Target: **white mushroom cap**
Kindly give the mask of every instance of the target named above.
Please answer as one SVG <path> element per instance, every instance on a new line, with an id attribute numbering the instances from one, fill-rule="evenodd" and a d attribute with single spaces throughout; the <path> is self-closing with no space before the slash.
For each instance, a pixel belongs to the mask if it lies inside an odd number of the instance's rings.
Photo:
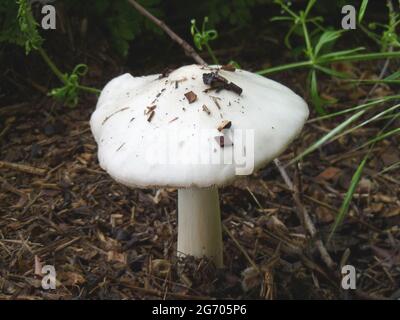
<path id="1" fill-rule="evenodd" d="M 254 157 L 254 170 L 261 168 L 285 150 L 290 143 L 300 132 L 309 114 L 308 108 L 304 100 L 288 88 L 276 82 L 256 74 L 241 70 L 229 71 L 219 70 L 218 74 L 243 89 L 240 95 L 232 91 L 224 89 L 220 91 L 203 91 L 211 87 L 203 83 L 203 74 L 216 71 L 216 67 L 207 67 L 196 65 L 188 65 L 180 68 L 165 76 L 153 75 L 142 77 L 133 77 L 129 74 L 122 75 L 110 81 L 103 89 L 90 122 L 92 131 L 99 148 L 98 153 L 100 166 L 116 180 L 128 186 L 147 187 L 153 186 L 198 187 L 218 186 L 228 184 L 236 177 L 238 164 L 233 160 L 230 164 L 222 160 L 217 163 L 209 163 L 195 160 L 199 154 L 204 159 L 211 159 L 218 152 L 227 157 L 237 151 Z M 222 148 L 214 138 L 223 134 L 217 130 L 223 120 L 230 121 L 232 126 L 226 134 L 233 142 L 237 135 L 236 130 L 243 130 L 243 144 L 226 145 Z M 245 132 L 254 132 L 254 148 L 246 141 Z M 190 104 L 185 94 L 191 91 L 198 97 Z"/>

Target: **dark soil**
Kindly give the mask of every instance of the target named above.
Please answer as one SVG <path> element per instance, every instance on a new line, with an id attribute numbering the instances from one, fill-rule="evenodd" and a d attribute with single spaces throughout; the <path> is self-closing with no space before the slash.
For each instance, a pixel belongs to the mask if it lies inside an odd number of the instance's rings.
<path id="1" fill-rule="evenodd" d="M 75 110 L 63 107 L 46 98 L 41 101 L 31 101 L 13 108 L 2 108 L 3 132 L 1 139 L 0 246 L 0 298 L 37 299 L 128 299 L 163 298 L 288 298 L 323 299 L 348 297 L 341 289 L 338 270 L 329 270 L 320 259 L 313 240 L 309 238 L 296 214 L 296 207 L 288 190 L 274 165 L 270 165 L 264 170 L 220 191 L 223 221 L 232 236 L 224 235 L 225 270 L 216 271 L 204 260 L 187 259 L 178 267 L 175 257 L 176 237 L 176 189 L 149 190 L 129 189 L 115 182 L 99 168 L 96 156 L 96 145 L 89 130 L 88 120 L 95 104 L 95 99 L 84 99 Z M 378 175 L 383 167 L 400 160 L 398 140 L 387 140 L 377 146 L 351 207 L 350 215 L 327 247 L 336 263 L 353 264 L 359 273 L 358 290 L 353 292 L 355 297 L 394 297 L 399 294 L 400 272 L 399 230 L 400 214 L 399 188 L 400 176 L 398 171 Z M 347 189 L 352 174 L 363 155 L 363 151 L 350 152 L 352 145 L 365 139 L 363 129 L 349 137 L 329 144 L 305 159 L 299 171 L 290 166 L 287 172 L 297 181 L 304 205 L 309 211 L 321 237 L 325 239 Z M 282 162 L 292 158 L 295 150 L 302 149 L 335 124 L 326 122 L 307 125 L 303 134 L 281 158 Z M 57 272 L 58 288 L 52 291 L 41 290 L 41 275 L 36 273 L 45 264 L 55 265 Z M 23 164 L 27 167 L 16 167 L 11 164 Z M 248 260 L 241 250 L 247 252 Z"/>

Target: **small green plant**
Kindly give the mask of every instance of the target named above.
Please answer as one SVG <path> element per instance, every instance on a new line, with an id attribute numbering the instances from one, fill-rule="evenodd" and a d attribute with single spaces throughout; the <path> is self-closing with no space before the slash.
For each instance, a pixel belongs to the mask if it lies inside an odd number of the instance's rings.
<path id="1" fill-rule="evenodd" d="M 310 120 L 309 123 L 325 120 L 349 113 L 353 114 L 337 126 L 315 142 L 309 147 L 291 161 L 289 165 L 299 161 L 307 155 L 315 151 L 321 147 L 338 139 L 343 136 L 350 134 L 356 130 L 369 124 L 378 121 L 386 121 L 381 130 L 375 135 L 371 137 L 365 142 L 355 147 L 352 151 L 367 149 L 366 154 L 358 166 L 352 177 L 352 179 L 329 235 L 328 241 L 330 241 L 335 232 L 346 216 L 349 210 L 350 204 L 359 182 L 362 176 L 364 168 L 369 160 L 376 144 L 383 140 L 400 134 L 400 128 L 395 126 L 395 120 L 400 117 L 400 104 L 397 103 L 389 107 L 388 104 L 399 101 L 400 95 L 394 95 L 371 100 L 363 104 L 337 112 Z M 383 169 L 381 173 L 396 169 L 400 164 L 395 164 L 387 168 Z M 364 119 L 361 123 L 355 124 L 357 120 Z M 350 125 L 354 125 L 346 130 Z M 393 124 L 395 128 L 390 128 Z"/>
<path id="2" fill-rule="evenodd" d="M 192 33 L 194 43 L 197 49 L 201 51 L 203 50 L 203 45 L 207 50 L 212 59 L 213 63 L 218 65 L 220 63 L 219 62 L 212 49 L 210 45 L 209 46 L 209 42 L 218 38 L 218 32 L 214 29 L 206 29 L 206 25 L 208 22 L 208 17 L 205 17 L 203 20 L 201 31 L 197 28 L 196 24 L 196 20 L 194 19 L 191 20 L 191 35 Z"/>
<path id="3" fill-rule="evenodd" d="M 38 31 L 38 25 L 33 16 L 30 5 L 27 0 L 17 0 L 18 10 L 17 18 L 22 37 L 20 44 L 24 46 L 26 55 L 33 51 L 37 51 L 41 56 L 47 65 L 63 84 L 62 87 L 54 89 L 49 92 L 49 96 L 51 96 L 62 101 L 67 105 L 73 107 L 77 105 L 79 92 L 82 91 L 98 94 L 100 91 L 94 88 L 83 86 L 79 84 L 79 78 L 87 73 L 87 66 L 82 64 L 77 65 L 73 70 L 71 74 L 61 72 L 47 54 L 42 45 L 44 40 L 40 35 Z"/>
<path id="4" fill-rule="evenodd" d="M 400 24 L 400 17 L 399 13 L 395 11 L 392 1 L 387 1 L 388 15 L 388 23 L 370 22 L 367 27 L 362 23 L 362 19 L 359 14 L 359 25 L 362 30 L 373 40 L 381 47 L 381 51 L 385 52 L 394 48 L 400 48 L 400 38 L 397 32 L 397 29 Z M 368 2 L 369 1 L 364 0 L 363 4 L 364 6 L 364 12 L 365 12 Z"/>
<path id="5" fill-rule="evenodd" d="M 24 39 L 25 54 L 29 54 L 33 50 L 39 50 L 41 47 L 43 42 L 43 38 L 41 38 L 37 29 L 38 24 L 33 18 L 30 5 L 28 4 L 26 0 L 17 0 L 18 8 L 18 12 L 17 16 L 20 29 Z"/>
<path id="6" fill-rule="evenodd" d="M 72 106 L 76 106 L 78 102 L 79 90 L 88 92 L 96 94 L 100 94 L 100 91 L 94 88 L 84 86 L 79 84 L 79 78 L 85 76 L 88 70 L 87 65 L 83 64 L 78 64 L 73 70 L 70 74 L 65 74 L 63 79 L 64 85 L 59 88 L 55 88 L 50 91 L 49 95 L 63 102 L 67 105 Z"/>
<path id="7" fill-rule="evenodd" d="M 190 28 L 194 43 L 197 49 L 201 51 L 203 50 L 203 45 L 207 50 L 212 59 L 214 64 L 219 65 L 220 63 L 210 45 L 209 46 L 209 42 L 218 38 L 218 34 L 217 30 L 213 29 L 206 29 L 206 25 L 208 22 L 208 17 L 205 17 L 203 21 L 201 32 L 197 27 L 195 18 L 191 20 L 191 28 Z M 240 65 L 237 61 L 231 60 L 227 63 L 233 66 L 236 68 L 240 69 Z"/>
<path id="8" fill-rule="evenodd" d="M 285 38 L 285 45 L 291 48 L 290 38 L 295 34 L 300 35 L 304 42 L 303 53 L 306 60 L 266 69 L 258 72 L 262 75 L 299 68 L 309 68 L 311 98 L 319 117 L 309 120 L 309 123 L 318 122 L 340 116 L 351 115 L 323 136 L 291 161 L 289 165 L 298 161 L 321 147 L 376 121 L 386 121 L 380 131 L 365 142 L 355 147 L 353 151 L 367 149 L 363 158 L 354 173 L 349 187 L 346 193 L 328 238 L 328 242 L 348 213 L 352 199 L 367 163 L 372 156 L 375 145 L 383 140 L 400 134 L 400 130 L 394 121 L 400 117 L 400 104 L 396 103 L 400 100 L 400 95 L 395 95 L 372 99 L 366 99 L 362 104 L 333 113 L 327 114 L 323 106 L 328 102 L 319 97 L 318 90 L 317 72 L 322 72 L 333 77 L 344 78 L 350 78 L 347 74 L 340 73 L 330 67 L 333 62 L 357 62 L 370 60 L 400 58 L 400 52 L 394 50 L 400 46 L 396 30 L 400 23 L 398 15 L 393 8 L 391 0 L 387 1 L 389 12 L 388 24 L 369 24 L 370 28 L 362 27 L 368 36 L 375 40 L 380 47 L 381 52 L 366 53 L 364 46 L 342 51 L 333 51 L 333 44 L 347 31 L 324 28 L 322 17 L 310 17 L 310 12 L 317 0 L 309 0 L 305 9 L 298 12 L 293 11 L 287 3 L 282 0 L 274 0 L 287 15 L 273 18 L 274 21 L 283 21 L 290 22 L 291 26 Z M 384 83 L 389 85 L 400 83 L 400 70 L 382 79 L 373 80 L 348 79 L 344 80 L 357 84 L 374 85 Z M 368 5 L 368 0 L 363 0 L 359 10 L 358 23 L 362 25 Z M 395 164 L 388 168 L 381 171 L 386 172 L 400 166 Z M 381 34 L 375 32 L 379 26 Z"/>
<path id="9" fill-rule="evenodd" d="M 321 72 L 333 77 L 343 78 L 347 78 L 350 76 L 342 72 L 339 72 L 331 68 L 331 64 L 337 62 L 346 62 L 396 58 L 400 58 L 400 52 L 391 51 L 387 52 L 364 53 L 365 47 L 359 47 L 351 49 L 338 51 L 330 50 L 325 50 L 333 45 L 347 31 L 343 30 L 335 30 L 324 28 L 321 23 L 323 22 L 322 17 L 311 17 L 310 14 L 313 7 L 316 3 L 316 0 L 309 0 L 305 9 L 295 13 L 284 0 L 274 0 L 274 2 L 280 6 L 285 15 L 273 18 L 272 21 L 282 21 L 290 23 L 290 27 L 285 39 L 286 46 L 291 47 L 290 38 L 295 33 L 300 35 L 304 42 L 304 47 L 303 52 L 306 60 L 287 64 L 262 70 L 257 73 L 265 75 L 297 68 L 309 68 L 309 84 L 311 98 L 316 111 L 320 115 L 326 114 L 325 105 L 330 102 L 320 97 L 318 87 L 318 73 Z M 363 7 L 361 11 L 365 13 L 367 1 L 362 3 Z"/>

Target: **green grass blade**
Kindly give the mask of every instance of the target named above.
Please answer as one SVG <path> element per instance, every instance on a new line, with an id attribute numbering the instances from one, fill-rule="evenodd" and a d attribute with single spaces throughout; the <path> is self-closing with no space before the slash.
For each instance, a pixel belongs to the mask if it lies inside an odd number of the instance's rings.
<path id="1" fill-rule="evenodd" d="M 364 169 L 366 163 L 369 155 L 369 151 L 367 154 L 359 165 L 357 169 L 352 178 L 348 191 L 347 191 L 343 202 L 336 218 L 330 233 L 328 237 L 328 241 L 329 243 L 336 230 L 339 225 L 341 224 L 348 212 L 351 201 L 355 192 L 357 186 L 361 178 L 363 169 Z"/>
<path id="2" fill-rule="evenodd" d="M 363 80 L 351 79 L 346 81 L 353 83 L 368 84 L 374 84 L 378 83 L 385 84 L 400 84 L 400 80 L 389 80 L 385 79 L 369 80 Z"/>
<path id="3" fill-rule="evenodd" d="M 324 144 L 329 141 L 343 130 L 349 125 L 355 121 L 360 117 L 367 111 L 365 109 L 356 113 L 343 122 L 335 128 L 329 132 L 313 144 L 299 155 L 292 160 L 290 161 L 288 165 L 290 165 L 294 163 L 310 153 L 314 151 L 320 147 Z"/>
<path id="4" fill-rule="evenodd" d="M 400 106 L 400 104 L 397 104 L 377 114 L 372 117 L 353 127 L 340 134 L 335 137 L 335 140 L 356 130 L 368 124 L 381 118 L 387 114 L 399 108 Z"/>
<path id="5" fill-rule="evenodd" d="M 368 0 L 363 0 L 360 7 L 358 14 L 358 23 L 360 24 L 362 21 L 366 11 L 368 3 Z"/>
<path id="6" fill-rule="evenodd" d="M 373 144 L 391 136 L 394 135 L 400 134 L 400 128 L 396 128 L 388 132 L 380 134 L 374 138 L 370 140 L 364 144 L 360 146 L 355 149 L 356 150 L 363 148 L 369 145 Z"/>
<path id="7" fill-rule="evenodd" d="M 400 70 L 398 71 L 393 73 L 384 79 L 387 80 L 395 80 L 400 78 Z"/>
<path id="8" fill-rule="evenodd" d="M 339 51 L 333 52 L 320 56 L 320 59 L 327 59 L 338 56 L 344 56 L 356 53 L 357 52 L 365 50 L 365 47 L 357 47 L 357 48 L 346 50 Z"/>
<path id="9" fill-rule="evenodd" d="M 398 51 L 395 51 L 391 52 L 380 52 L 370 53 L 360 54 L 350 55 L 335 57 L 328 58 L 328 59 L 320 57 L 317 62 L 320 63 L 328 63 L 346 61 L 350 62 L 351 61 L 364 61 L 380 59 L 384 59 L 399 58 L 400 56 L 400 52 Z"/>
<path id="10" fill-rule="evenodd" d="M 316 71 L 312 70 L 310 75 L 311 77 L 310 79 L 311 83 L 310 90 L 312 101 L 318 114 L 321 115 L 327 114 L 324 108 L 323 107 L 324 104 L 330 102 L 328 101 L 323 99 L 319 96 L 318 89 L 318 84 L 317 80 Z"/>
<path id="11" fill-rule="evenodd" d="M 400 99 L 400 95 L 391 95 L 393 96 L 388 96 L 383 98 L 375 99 L 371 101 L 364 104 L 359 105 L 355 107 L 350 108 L 318 117 L 312 119 L 307 121 L 307 123 L 311 123 L 339 116 L 344 114 L 362 109 L 369 109 L 369 108 L 394 99 Z"/>
<path id="12" fill-rule="evenodd" d="M 360 54 L 337 56 L 329 56 L 327 55 L 319 57 L 315 62 L 311 61 L 304 61 L 286 64 L 258 71 L 257 74 L 264 75 L 293 69 L 307 67 L 329 63 L 337 62 L 341 62 L 348 61 L 346 62 L 357 61 L 366 61 L 370 60 L 383 59 L 400 58 L 400 52 L 381 52 L 377 53 L 372 53 Z"/>
<path id="13" fill-rule="evenodd" d="M 301 62 L 290 63 L 288 64 L 282 65 L 275 67 L 270 68 L 258 71 L 257 74 L 263 75 L 270 74 L 274 73 L 288 70 L 297 68 L 306 67 L 313 65 L 314 64 L 310 61 L 303 61 Z"/>

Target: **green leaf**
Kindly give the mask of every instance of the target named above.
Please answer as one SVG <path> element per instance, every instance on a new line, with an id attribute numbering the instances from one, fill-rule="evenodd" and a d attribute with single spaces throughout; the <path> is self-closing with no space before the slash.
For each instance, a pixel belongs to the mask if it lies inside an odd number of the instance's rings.
<path id="1" fill-rule="evenodd" d="M 319 96 L 316 72 L 315 70 L 312 70 L 310 74 L 311 80 L 310 78 L 311 83 L 310 88 L 311 98 L 315 107 L 316 110 L 319 115 L 323 115 L 327 113 L 323 107 L 323 105 L 330 102 L 324 99 L 323 99 Z"/>
<path id="2" fill-rule="evenodd" d="M 328 31 L 330 30 L 323 32 L 319 40 L 315 46 L 314 53 L 315 55 L 319 55 L 318 54 L 322 48 L 322 47 L 328 43 L 332 42 L 339 38 L 343 32 L 343 30 L 333 31 Z"/>
<path id="3" fill-rule="evenodd" d="M 288 16 L 274 16 L 276 17 L 272 17 L 270 20 L 271 22 L 282 21 L 293 21 L 293 18 Z"/>
<path id="4" fill-rule="evenodd" d="M 397 71 L 385 78 L 384 80 L 396 80 L 400 78 L 400 70 L 398 71 Z"/>

